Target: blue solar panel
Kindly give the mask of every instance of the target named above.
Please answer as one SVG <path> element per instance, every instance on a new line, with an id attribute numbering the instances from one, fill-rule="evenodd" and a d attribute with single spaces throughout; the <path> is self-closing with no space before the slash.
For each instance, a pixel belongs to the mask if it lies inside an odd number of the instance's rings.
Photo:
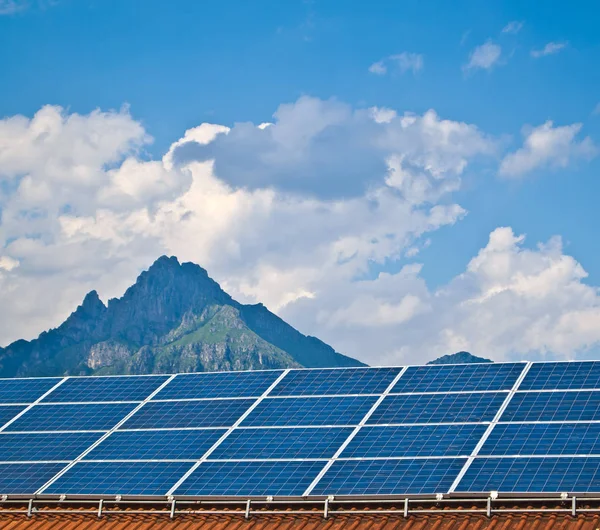
<path id="1" fill-rule="evenodd" d="M 453 458 L 448 459 L 386 460 L 337 460 L 319 481 L 311 493 L 313 495 L 393 495 L 416 494 L 431 494 L 447 492 L 467 459 Z"/>
<path id="2" fill-rule="evenodd" d="M 27 407 L 21 406 L 0 406 L 0 428 L 5 425 L 8 421 L 12 420 L 15 416 Z"/>
<path id="3" fill-rule="evenodd" d="M 488 492 L 493 490 L 508 493 L 556 493 L 560 492 L 579 493 L 596 493 L 600 491 L 600 458 L 596 457 L 558 458 L 476 458 L 472 463 L 455 491 L 462 492 Z"/>
<path id="4" fill-rule="evenodd" d="M 48 431 L 71 430 L 75 431 L 86 430 L 109 430 L 138 405 L 135 404 L 80 404 L 76 405 L 36 405 L 29 410 L 9 426 L 5 431 Z"/>
<path id="5" fill-rule="evenodd" d="M 45 398 L 43 402 L 61 403 L 68 402 L 91 402 L 114 401 L 143 401 L 166 380 L 168 376 L 138 376 L 120 377 L 90 377 L 70 378 Z"/>
<path id="6" fill-rule="evenodd" d="M 465 394 L 439 394 L 389 395 L 385 398 L 368 420 L 367 424 L 389 424 L 463 422 L 480 422 L 491 421 L 507 396 L 505 393 L 469 393 Z"/>
<path id="7" fill-rule="evenodd" d="M 453 456 L 470 455 L 485 431 L 487 425 L 437 425 L 378 427 L 362 427 L 361 429 L 342 453 L 340 458 L 363 457 L 369 458 L 378 457 L 440 456 Z"/>
<path id="8" fill-rule="evenodd" d="M 33 461 L 72 460 L 76 458 L 101 437 L 103 433 L 49 433 L 15 434 L 1 433 L 0 438 L 0 461 Z"/>
<path id="9" fill-rule="evenodd" d="M 569 392 L 530 392 L 524 393 L 516 392 L 502 416 L 500 421 L 584 421 L 600 419 L 600 392 L 586 391 L 573 391 Z"/>
<path id="10" fill-rule="evenodd" d="M 256 407 L 242 423 L 243 426 L 268 426 L 319 425 L 355 425 L 359 423 L 378 398 L 358 396 L 359 397 L 332 397 L 310 398 L 266 398 Z"/>
<path id="11" fill-rule="evenodd" d="M 32 403 L 49 390 L 61 380 L 60 378 L 34 378 L 30 379 L 0 379 L 0 403 Z"/>
<path id="12" fill-rule="evenodd" d="M 274 459 L 297 458 L 331 458 L 354 429 L 352 428 L 326 428 L 284 428 L 262 429 L 236 429 L 222 442 L 210 457 L 212 459 Z"/>
<path id="13" fill-rule="evenodd" d="M 549 424 L 497 424 L 490 434 L 478 455 L 551 455 L 600 454 L 600 424 L 596 423 L 560 424 L 555 423 Z"/>
<path id="14" fill-rule="evenodd" d="M 408 368 L 393 388 L 391 393 L 434 392 L 467 391 L 506 390 L 511 389 L 526 365 L 522 363 L 485 363 L 481 364 L 451 365 L 414 366 Z"/>
<path id="15" fill-rule="evenodd" d="M 300 496 L 325 465 L 324 461 L 302 461 L 216 462 L 206 461 L 199 466 L 182 484 L 175 492 L 176 495 L 201 496 Z"/>
<path id="16" fill-rule="evenodd" d="M 270 396 L 291 396 L 296 395 L 301 396 L 306 395 L 379 394 L 383 393 L 396 376 L 402 370 L 399 368 L 356 368 L 348 369 L 291 370 L 285 377 L 271 392 Z"/>
<path id="17" fill-rule="evenodd" d="M 149 460 L 167 460 L 171 459 L 186 460 L 199 460 L 204 454 L 226 431 L 225 429 L 204 429 L 202 430 L 148 431 L 118 431 L 113 433 L 86 456 L 85 460 L 111 460 L 126 459 Z"/>
<path id="18" fill-rule="evenodd" d="M 520 386 L 520 390 L 541 390 L 556 389 L 560 390 L 571 389 L 600 389 L 600 362 L 553 362 L 551 363 L 533 363 L 531 367 Z"/>
<path id="19" fill-rule="evenodd" d="M 215 400 L 191 401 L 148 402 L 122 426 L 122 429 L 176 428 L 193 427 L 227 427 L 233 425 L 246 410 L 255 402 L 251 400 Z"/>
<path id="20" fill-rule="evenodd" d="M 179 374 L 163 389 L 159 392 L 155 399 L 174 399 L 179 400 L 201 398 L 236 397 L 260 397 L 283 372 L 276 370 L 271 371 L 241 372 L 222 372 L 191 374 Z"/>
<path id="21" fill-rule="evenodd" d="M 64 463 L 46 463 L 42 464 L 0 464 L 0 494 L 12 494 L 16 495 L 25 494 L 33 494 L 57 473 L 66 466 Z"/>
<path id="22" fill-rule="evenodd" d="M 165 495 L 168 491 L 188 470 L 193 465 L 189 462 L 79 462 L 44 490 L 43 494 L 122 495 Z"/>

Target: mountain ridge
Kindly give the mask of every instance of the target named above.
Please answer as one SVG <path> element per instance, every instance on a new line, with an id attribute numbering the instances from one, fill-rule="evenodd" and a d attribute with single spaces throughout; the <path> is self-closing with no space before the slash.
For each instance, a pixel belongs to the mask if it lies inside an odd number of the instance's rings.
<path id="1" fill-rule="evenodd" d="M 315 337 L 303 335 L 261 304 L 247 305 L 237 302 L 214 281 L 203 268 L 190 262 L 180 263 L 176 257 L 161 256 L 147 270 L 142 272 L 121 298 L 111 298 L 105 306 L 95 289 L 87 293 L 82 302 L 60 326 L 42 333 L 32 341 L 18 340 L 0 350 L 0 377 L 47 375 L 79 375 L 123 373 L 129 374 L 301 367 L 364 366 L 362 362 L 343 355 Z"/>

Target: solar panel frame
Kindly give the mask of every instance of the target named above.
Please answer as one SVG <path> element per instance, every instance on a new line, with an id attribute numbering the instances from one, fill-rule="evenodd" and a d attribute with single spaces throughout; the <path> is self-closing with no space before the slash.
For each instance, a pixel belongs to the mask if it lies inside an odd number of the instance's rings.
<path id="1" fill-rule="evenodd" d="M 291 370 L 285 377 L 270 393 L 270 397 L 309 396 L 333 395 L 337 396 L 348 395 L 378 395 L 384 392 L 387 387 L 403 369 L 402 368 L 358 368 L 336 369 Z"/>
<path id="2" fill-rule="evenodd" d="M 17 495 L 33 495 L 44 483 L 58 472 L 65 467 L 65 463 L 0 463 L 0 495 L 4 494 Z"/>
<path id="3" fill-rule="evenodd" d="M 388 394 L 368 421 L 367 425 L 398 424 L 443 423 L 477 423 L 490 422 L 494 417 L 508 395 L 508 392 L 474 392 L 470 393 L 420 394 Z"/>
<path id="4" fill-rule="evenodd" d="M 241 425 L 247 427 L 276 426 L 291 426 L 358 425 L 363 417 L 378 399 L 374 396 L 343 396 L 305 397 L 266 397 L 247 418 L 245 418 Z"/>
<path id="5" fill-rule="evenodd" d="M 0 379 L 0 404 L 28 404 L 36 402 L 42 396 L 56 385 L 64 379 L 62 378 L 17 378 L 15 379 Z"/>
<path id="6" fill-rule="evenodd" d="M 443 493 L 447 492 L 455 478 L 466 462 L 467 458 L 423 458 L 421 459 L 378 459 L 336 460 L 312 490 L 311 495 L 418 495 Z"/>
<path id="7" fill-rule="evenodd" d="M 65 382 L 40 401 L 43 403 L 89 403 L 116 402 L 142 402 L 160 386 L 170 378 L 166 375 L 138 375 L 134 376 L 106 376 L 68 377 Z"/>
<path id="8" fill-rule="evenodd" d="M 554 493 L 567 492 L 574 494 L 596 492 L 600 489 L 600 457 L 564 457 L 483 457 L 475 458 L 456 489 L 457 492 L 480 493 L 488 492 L 493 490 L 505 493 Z"/>
<path id="9" fill-rule="evenodd" d="M 249 497 L 270 495 L 275 496 L 300 496 L 317 475 L 323 466 L 324 461 L 289 460 L 285 461 L 206 461 L 200 464 L 173 492 L 176 496 L 240 496 Z"/>
<path id="10" fill-rule="evenodd" d="M 513 386 L 525 368 L 527 363 L 520 362 L 518 363 L 480 363 L 449 365 L 439 365 L 409 366 L 406 371 L 390 392 L 390 394 L 448 392 L 509 391 Z M 465 381 L 460 378 L 466 374 L 470 376 Z"/>
<path id="11" fill-rule="evenodd" d="M 192 374 L 179 374 L 160 392 L 155 396 L 153 400 L 178 400 L 228 398 L 257 398 L 264 393 L 275 380 L 282 374 L 285 370 L 269 370 L 265 371 L 196 373 Z"/>
<path id="12" fill-rule="evenodd" d="M 558 391 L 548 392 L 540 391 L 516 392 L 501 418 L 500 422 L 530 422 L 534 421 L 541 422 L 558 421 L 562 422 L 577 421 L 593 421 L 600 420 L 600 391 L 580 390 L 571 390 L 569 391 Z"/>
<path id="13" fill-rule="evenodd" d="M 363 426 L 341 453 L 340 458 L 373 458 L 457 456 L 470 455 L 483 435 L 487 428 L 487 424 L 443 424 L 441 425 L 427 425 Z"/>
<path id="14" fill-rule="evenodd" d="M 559 362 L 534 362 L 527 376 L 520 387 L 521 390 L 569 390 L 576 389 L 583 390 L 600 389 L 600 361 L 563 361 Z"/>
<path id="15" fill-rule="evenodd" d="M 54 461 L 71 461 L 95 442 L 102 436 L 102 432 L 81 432 L 59 433 L 54 432 L 14 433 L 0 433 L 0 462 L 39 461 L 47 462 Z"/>

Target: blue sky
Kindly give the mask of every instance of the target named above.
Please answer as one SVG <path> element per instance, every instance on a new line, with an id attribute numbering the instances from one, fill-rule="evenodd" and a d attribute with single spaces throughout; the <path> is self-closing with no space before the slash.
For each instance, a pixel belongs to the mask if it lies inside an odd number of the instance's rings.
<path id="1" fill-rule="evenodd" d="M 31 118 L 45 105 L 61 107 L 66 115 L 122 109 L 153 138 L 152 144 L 141 140 L 136 156 L 140 161 L 159 160 L 187 130 L 207 121 L 236 129 L 235 124 L 270 122 L 280 105 L 297 103 L 303 96 L 326 102 L 336 100 L 356 112 L 374 107 L 422 115 L 431 108 L 443 119 L 471 125 L 496 144 L 493 154 L 480 148 L 460 171 L 460 184 L 431 203 L 442 205 L 458 204 L 466 213 L 425 233 L 417 230 L 419 274 L 431 297 L 461 275 L 498 227 L 511 227 L 515 234 L 527 234 L 524 248 L 534 249 L 554 236 L 562 237 L 562 253 L 573 258 L 589 275 L 579 281 L 593 289 L 600 284 L 600 256 L 597 240 L 600 157 L 596 156 L 600 129 L 600 39 L 597 29 L 598 7 L 594 2 L 453 2 L 231 1 L 213 2 L 134 0 L 0 0 L 0 118 L 21 115 Z M 556 128 L 577 125 L 564 164 L 547 153 L 529 169 L 512 176 L 499 175 L 503 158 L 523 147 L 524 135 L 550 120 Z M 229 284 L 234 294 L 248 302 L 266 295 L 259 287 L 267 259 L 261 254 L 254 273 L 243 281 L 239 269 L 230 269 L 231 260 L 203 251 L 189 256 L 204 265 L 218 279 Z M 242 164 L 254 163 L 243 155 L 253 146 L 242 131 L 216 150 L 216 176 L 231 185 L 252 188 L 242 171 L 235 179 L 218 173 L 236 156 Z M 381 252 L 356 269 L 351 276 L 372 279 L 382 272 L 396 273 L 415 261 L 411 255 Z M 304 329 L 346 348 L 342 332 L 301 316 L 302 295 L 298 304 L 274 303 L 280 313 Z M 88 277 L 65 298 L 58 315 L 47 309 L 23 333 L 34 334 L 59 319 L 92 281 L 115 283 L 104 269 Z M 118 288 L 127 284 L 153 251 L 178 249 L 162 243 L 125 267 Z M 5 220 L 5 254 L 22 265 L 9 271 L 25 270 L 30 254 L 9 253 L 9 244 L 24 234 L 11 233 Z M 587 339 L 558 355 L 573 355 L 591 345 Z M 343 143 L 333 142 L 332 157 L 345 158 Z M 260 185 L 295 193 L 287 184 L 266 182 Z M 316 301 L 318 288 L 296 285 L 290 292 L 310 291 Z M 347 168 L 335 167 L 327 178 L 342 179 Z M 404 333 L 392 330 L 383 350 Z M 310 190 L 319 200 L 330 201 L 317 186 Z M 268 264 L 286 274 L 279 258 Z M 73 266 L 77 277 L 85 276 L 81 263 Z M 122 163 L 118 156 L 102 167 Z M 29 269 L 43 283 L 44 273 Z M 512 346 L 500 355 L 517 355 Z M 341 193 L 332 199 L 352 199 Z M 71 202 L 61 205 L 79 211 Z M 353 167 L 361 167 L 358 153 Z M 541 346 L 548 353 L 557 347 Z M 280 242 L 266 248 L 269 254 Z"/>

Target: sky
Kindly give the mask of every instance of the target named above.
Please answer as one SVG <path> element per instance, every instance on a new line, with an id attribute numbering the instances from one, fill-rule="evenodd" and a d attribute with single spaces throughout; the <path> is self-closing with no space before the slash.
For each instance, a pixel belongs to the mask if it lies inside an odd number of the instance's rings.
<path id="1" fill-rule="evenodd" d="M 532 1 L 291 1 L 0 0 L 0 347 L 59 325 L 93 288 L 106 300 L 120 296 L 139 274 L 163 253 L 200 264 L 234 297 L 245 304 L 261 302 L 304 333 L 317 336 L 340 351 L 374 365 L 417 363 L 460 350 L 496 360 L 597 358 L 600 354 L 600 210 L 600 35 L 597 31 L 598 7 L 596 2 Z"/>

